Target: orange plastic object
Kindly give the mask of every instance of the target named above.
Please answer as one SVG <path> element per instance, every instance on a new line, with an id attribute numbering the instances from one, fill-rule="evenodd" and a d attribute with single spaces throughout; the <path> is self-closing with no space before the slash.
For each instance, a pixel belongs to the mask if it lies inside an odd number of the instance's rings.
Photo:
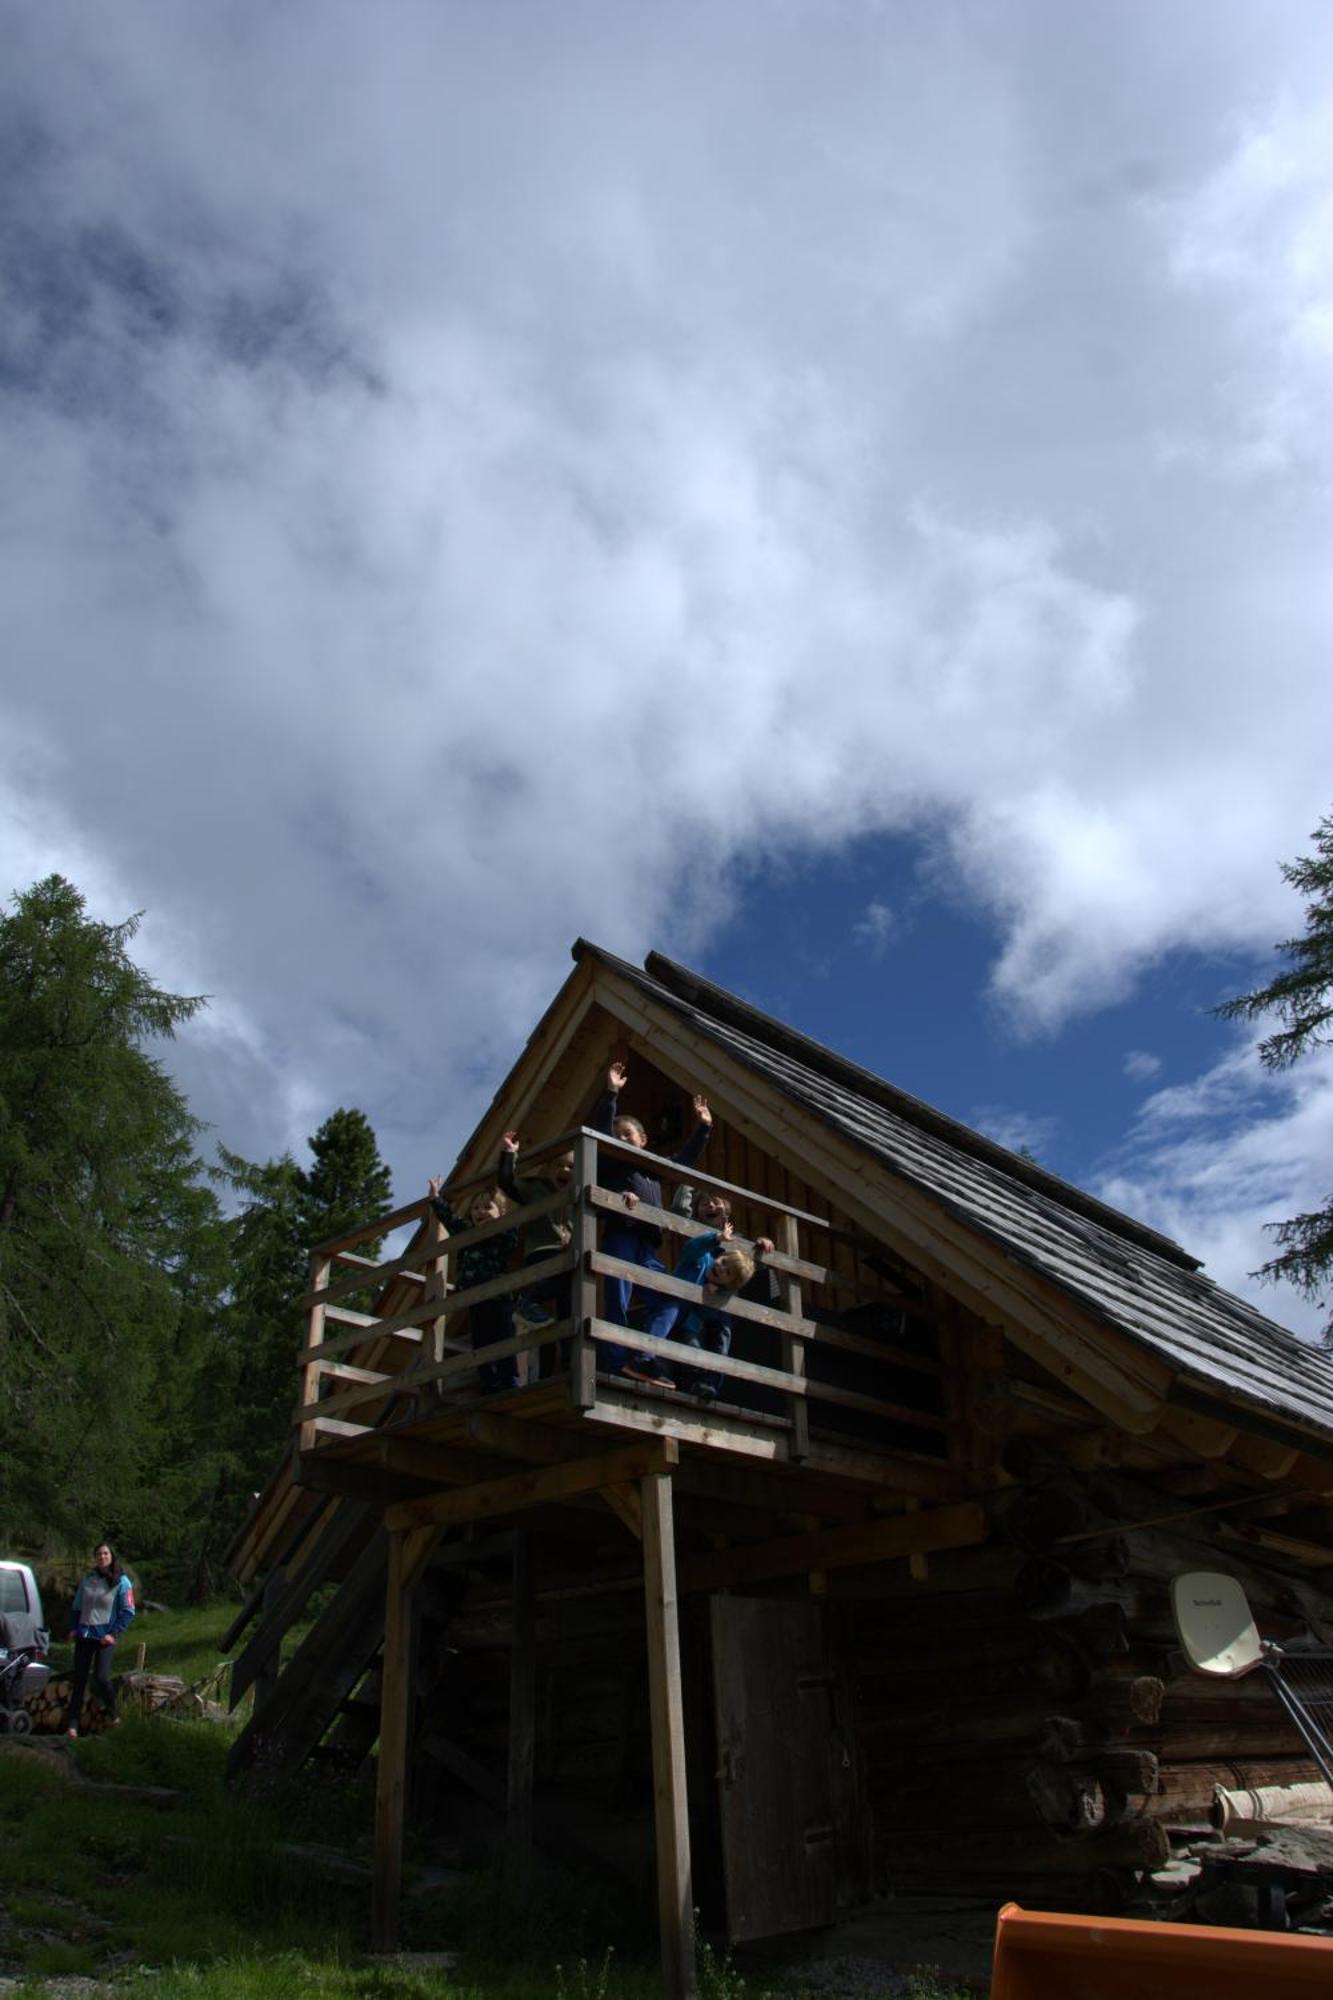
<path id="1" fill-rule="evenodd" d="M 1031 1912 L 1009 1903 L 998 1913 L 990 2000 L 1296 2000 L 1296 1996 L 1333 1995 L 1333 1938 L 1231 1928 Z"/>

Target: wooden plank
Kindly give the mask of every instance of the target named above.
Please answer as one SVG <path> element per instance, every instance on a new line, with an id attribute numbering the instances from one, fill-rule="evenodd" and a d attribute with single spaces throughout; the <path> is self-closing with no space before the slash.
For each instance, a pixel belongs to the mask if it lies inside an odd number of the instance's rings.
<path id="1" fill-rule="evenodd" d="M 678 1462 L 678 1446 L 668 1438 L 652 1444 L 633 1445 L 593 1458 L 579 1458 L 561 1465 L 533 1469 L 446 1494 L 398 1504 L 386 1511 L 385 1522 L 392 1531 L 424 1526 L 443 1527 L 556 1502 L 663 1470 Z"/>
<path id="2" fill-rule="evenodd" d="M 578 1430 L 568 1427 L 564 1428 L 485 1409 L 468 1412 L 464 1422 L 466 1435 L 474 1442 L 499 1455 L 538 1464 L 562 1463 L 579 1456 L 585 1447 Z"/>
<path id="3" fill-rule="evenodd" d="M 533 1822 L 536 1719 L 536 1603 L 529 1533 L 523 1530 L 514 1535 L 512 1562 L 512 1595 L 506 1812 L 507 1845 L 521 1868 L 530 1860 L 533 1842 Z"/>
<path id="4" fill-rule="evenodd" d="M 684 1167 L 668 1156 L 663 1156 L 587 1128 L 581 1128 L 595 1139 L 600 1149 L 635 1165 L 660 1169 L 654 1178 L 675 1183 L 686 1181 L 696 1187 L 711 1188 L 745 1203 L 753 1203 L 775 1214 L 789 1213 L 799 1221 L 820 1230 L 827 1230 L 831 1226 L 828 1220 L 792 1207 L 787 1204 L 725 1179 L 704 1172 L 694 1165 Z M 649 1056 L 656 1067 L 661 1067 L 655 1047 Z M 646 1207 L 639 1212 L 646 1215 L 653 1212 Z M 690 1085 L 686 1083 L 681 1086 L 688 1091 Z"/>
<path id="5" fill-rule="evenodd" d="M 743 1422 L 714 1412 L 705 1423 L 684 1413 L 675 1416 L 668 1405 L 647 1403 L 631 1393 L 599 1381 L 597 1404 L 583 1415 L 586 1423 L 636 1431 L 657 1437 L 769 1460 L 786 1457 L 786 1420 L 755 1414 L 752 1421 Z"/>
<path id="6" fill-rule="evenodd" d="M 711 1352 L 706 1356 L 709 1372 L 773 1387 L 796 1397 L 864 1411 L 933 1432 L 947 1433 L 947 1420 L 935 1414 L 873 1396 L 791 1374 L 784 1370 Z M 664 1340 L 598 1319 L 593 1322 L 592 1330 L 595 1340 L 644 1352 L 664 1361 L 677 1361 L 696 1371 L 699 1365 L 699 1350 L 679 1342 Z M 653 1272 L 654 1290 L 661 1288 L 661 1275 Z"/>
<path id="7" fill-rule="evenodd" d="M 570 1322 L 566 1320 L 529 1332 L 522 1333 L 507 1340 L 490 1344 L 480 1351 L 466 1350 L 451 1359 L 412 1371 L 410 1377 L 403 1377 L 403 1389 L 417 1389 L 432 1381 L 449 1382 L 473 1372 L 481 1360 L 489 1362 L 500 1360 L 514 1354 L 533 1351 L 551 1345 L 569 1337 L 571 1329 Z"/>
<path id="8" fill-rule="evenodd" d="M 326 1308 L 315 1304 L 308 1312 L 305 1337 L 305 1365 L 302 1370 L 300 1401 L 302 1405 L 312 1404 L 318 1399 L 319 1381 L 311 1359 L 312 1351 L 323 1343 Z M 316 1291 L 326 1282 L 330 1266 L 328 1258 L 317 1254 L 311 1257 L 309 1269 L 311 1291 Z M 298 1455 L 313 1449 L 317 1442 L 317 1435 L 307 1419 L 300 1422 L 297 1434 Z"/>
<path id="9" fill-rule="evenodd" d="M 697 2000 L 693 1945 L 693 1906 L 671 1477 L 661 1472 L 643 1477 L 641 1488 L 646 1618 L 660 1937 L 663 1985 L 667 2000 Z"/>
<path id="10" fill-rule="evenodd" d="M 976 1546 L 987 1541 L 989 1529 L 984 1509 L 975 1502 L 782 1538 L 762 1545 L 748 1544 L 688 1556 L 681 1564 L 681 1588 L 691 1592 L 728 1588 L 739 1584 L 812 1571 L 857 1567 L 935 1550 Z"/>
<path id="11" fill-rule="evenodd" d="M 307 1557 L 288 1571 L 284 1589 L 270 1597 L 266 1586 L 263 1615 L 256 1631 L 232 1664 L 230 1705 L 234 1708 L 273 1655 L 279 1651 L 283 1638 L 300 1616 L 311 1595 L 371 1532 L 375 1522 L 368 1509 L 357 1504 L 341 1505 L 335 1503 L 324 1510 L 322 1529 Z"/>
<path id="12" fill-rule="evenodd" d="M 572 1214 L 571 1250 L 574 1260 L 571 1282 L 571 1315 L 575 1332 L 571 1348 L 571 1402 L 576 1409 L 587 1410 L 596 1400 L 596 1352 L 590 1336 L 591 1323 L 596 1315 L 597 1289 L 591 1266 L 598 1240 L 593 1204 L 597 1154 L 594 1140 L 585 1132 L 577 1139 L 575 1177 L 580 1193 Z"/>
<path id="13" fill-rule="evenodd" d="M 313 1364 L 317 1375 L 355 1384 L 370 1385 L 382 1384 L 398 1380 L 396 1376 L 336 1361 L 319 1361 Z"/>
<path id="14" fill-rule="evenodd" d="M 313 1245 L 313 1255 L 326 1262 L 335 1254 L 349 1249 L 355 1244 L 380 1236 L 386 1236 L 408 1223 L 422 1219 L 428 1207 L 427 1199 L 421 1198 L 415 1201 L 332 1239 Z M 317 1289 L 312 1283 L 311 1290 Z"/>
<path id="15" fill-rule="evenodd" d="M 789 1409 L 792 1425 L 789 1453 L 793 1461 L 803 1460 L 809 1453 L 809 1408 L 798 1392 L 789 1397 Z M 793 1376 L 805 1378 L 806 1358 L 804 1343 L 788 1331 L 781 1336 L 783 1367 Z M 783 1310 L 791 1320 L 800 1323 L 803 1318 L 800 1282 L 792 1275 L 782 1279 Z M 799 1258 L 798 1224 L 791 1215 L 781 1215 L 778 1222 L 782 1247 L 787 1259 Z"/>
<path id="16" fill-rule="evenodd" d="M 386 1326 L 386 1322 L 375 1322 L 371 1328 L 347 1333 L 323 1340 L 318 1347 L 310 1350 L 311 1358 L 330 1359 L 356 1350 L 369 1348 L 384 1341 L 393 1340 L 412 1345 L 420 1345 L 423 1337 L 419 1327 L 409 1329 Z"/>
<path id="17" fill-rule="evenodd" d="M 863 1354 L 892 1366 L 908 1365 L 937 1378 L 943 1371 L 939 1362 L 909 1355 L 906 1351 L 780 1309 L 764 1306 L 734 1294 L 726 1299 L 725 1309 L 730 1316 L 783 1333 L 795 1335 L 805 1342 Z M 703 1290 L 670 1273 L 652 1273 L 653 1291 L 696 1304 L 703 1302 Z M 642 1283 L 642 1267 L 599 1252 L 592 1257 L 592 1269 L 599 1274 L 633 1278 Z M 767 1260 L 760 1259 L 758 1268 L 767 1268 Z M 635 1210 L 636 1216 L 646 1213 L 641 1207 Z"/>
<path id="18" fill-rule="evenodd" d="M 356 1438 L 371 1434 L 373 1426 L 353 1423 L 335 1417 L 319 1416 L 310 1421 L 310 1427 L 315 1433 L 317 1438 L 322 1435 L 334 1438 Z"/>

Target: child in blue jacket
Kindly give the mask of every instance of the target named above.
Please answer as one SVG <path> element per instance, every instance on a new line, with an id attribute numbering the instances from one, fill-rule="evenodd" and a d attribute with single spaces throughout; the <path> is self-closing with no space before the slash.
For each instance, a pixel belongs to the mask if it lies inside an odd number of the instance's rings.
<path id="1" fill-rule="evenodd" d="M 662 1234 L 660 1226 L 632 1216 L 638 1204 L 661 1208 L 662 1196 L 660 1181 L 628 1160 L 608 1154 L 599 1160 L 599 1180 L 606 1189 L 621 1193 L 628 1213 L 626 1219 L 608 1222 L 601 1244 L 604 1253 L 641 1267 L 647 1272 L 666 1272 L 660 1253 Z M 639 1119 L 619 1113 L 619 1096 L 629 1078 L 625 1064 L 615 1060 L 608 1069 L 606 1087 L 589 1120 L 594 1129 L 645 1150 L 648 1133 Z M 675 1381 L 664 1363 L 645 1353 L 607 1345 L 603 1354 L 606 1368 L 627 1378 L 673 1387 Z M 638 1297 L 648 1312 L 646 1331 L 657 1339 L 669 1339 L 679 1311 L 679 1302 L 641 1286 Z M 676 1164 L 691 1165 L 700 1157 L 711 1135 L 712 1113 L 705 1097 L 696 1094 L 692 1101 L 697 1123 L 687 1143 L 672 1158 Z M 604 1291 L 606 1318 L 614 1324 L 628 1327 L 630 1306 L 636 1287 L 632 1278 L 606 1277 Z"/>
<path id="2" fill-rule="evenodd" d="M 726 1356 L 731 1350 L 732 1321 L 720 1303 L 722 1296 L 742 1290 L 754 1278 L 755 1258 L 733 1242 L 733 1226 L 728 1216 L 720 1227 L 687 1239 L 677 1257 L 674 1274 L 679 1279 L 701 1286 L 707 1296 L 702 1304 L 686 1306 L 675 1338 L 689 1345 Z M 681 1385 L 689 1392 L 709 1401 L 718 1397 L 722 1384 L 719 1374 L 701 1372 Z M 755 1241 L 755 1253 L 769 1253 L 774 1247 L 770 1239 L 761 1237 Z M 730 1207 L 718 1196 L 718 1205 Z"/>
<path id="3" fill-rule="evenodd" d="M 111 1667 L 115 1643 L 135 1617 L 133 1585 L 105 1540 L 94 1551 L 94 1568 L 78 1583 L 71 1611 L 71 1632 L 75 1649 L 73 1686 L 66 1717 L 66 1735 L 77 1738 L 90 1671 L 96 1700 L 113 1721 L 118 1720 Z"/>

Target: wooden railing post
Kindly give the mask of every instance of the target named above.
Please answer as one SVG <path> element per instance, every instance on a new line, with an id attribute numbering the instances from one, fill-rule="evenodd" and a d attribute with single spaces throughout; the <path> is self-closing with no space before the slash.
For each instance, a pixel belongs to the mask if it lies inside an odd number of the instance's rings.
<path id="1" fill-rule="evenodd" d="M 319 1346 L 324 1338 L 325 1324 L 325 1308 L 323 1303 L 314 1303 L 308 1310 L 305 1347 L 307 1353 Z M 332 1266 L 331 1256 L 316 1254 L 311 1256 L 309 1268 L 309 1288 L 312 1293 L 321 1292 L 327 1286 Z M 319 1394 L 320 1374 L 317 1364 L 307 1361 L 302 1370 L 300 1402 L 301 1408 L 315 1402 Z M 298 1453 L 304 1453 L 314 1448 L 318 1436 L 313 1419 L 307 1419 L 298 1428 Z"/>
<path id="2" fill-rule="evenodd" d="M 574 1265 L 570 1278 L 570 1308 L 573 1327 L 571 1346 L 571 1404 L 578 1409 L 591 1409 L 596 1401 L 597 1347 L 589 1329 L 596 1312 L 596 1277 L 591 1268 L 591 1258 L 596 1249 L 597 1231 L 596 1217 L 589 1198 L 589 1191 L 596 1182 L 598 1150 L 596 1136 L 583 1130 L 576 1141 L 574 1182 L 578 1195 L 571 1213 Z"/>
<path id="3" fill-rule="evenodd" d="M 448 1293 L 448 1231 L 440 1218 L 431 1207 L 428 1214 L 428 1241 L 439 1248 L 439 1253 L 426 1267 L 427 1297 L 445 1299 Z M 430 1360 L 436 1363 L 443 1361 L 447 1319 L 442 1317 L 430 1322 Z M 422 1352 L 424 1356 L 426 1346 L 423 1341 Z"/>
<path id="4" fill-rule="evenodd" d="M 792 1423 L 790 1454 L 793 1459 L 802 1459 L 809 1454 L 809 1409 L 807 1397 L 794 1392 L 789 1398 Z M 782 1340 L 783 1366 L 789 1372 L 802 1378 L 806 1372 L 806 1347 L 804 1341 L 790 1334 L 784 1334 Z M 796 1219 L 792 1214 L 784 1214 L 779 1218 L 778 1241 L 783 1254 L 793 1258 L 800 1257 L 799 1231 Z M 798 1319 L 802 1317 L 802 1296 L 799 1281 L 793 1276 L 784 1273 L 782 1285 L 783 1311 Z"/>
<path id="5" fill-rule="evenodd" d="M 644 1476 L 640 1485 L 642 1517 L 651 1734 L 655 1808 L 655 1830 L 663 1987 L 668 2000 L 697 2000 L 697 1985 L 693 1946 L 693 1907 L 671 1475 L 661 1473 Z"/>

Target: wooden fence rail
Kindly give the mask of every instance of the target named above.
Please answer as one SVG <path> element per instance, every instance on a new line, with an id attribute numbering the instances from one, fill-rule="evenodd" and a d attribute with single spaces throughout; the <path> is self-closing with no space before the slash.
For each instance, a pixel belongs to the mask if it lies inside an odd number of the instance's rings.
<path id="1" fill-rule="evenodd" d="M 381 1419 L 407 1396 L 466 1383 L 479 1365 L 567 1344 L 572 1401 L 580 1408 L 595 1402 L 597 1349 L 611 1345 L 785 1398 L 795 1457 L 805 1453 L 811 1404 L 828 1404 L 936 1435 L 949 1431 L 943 1412 L 809 1373 L 811 1350 L 836 1350 L 925 1381 L 943 1376 L 938 1357 L 822 1321 L 807 1302 L 812 1287 L 850 1293 L 855 1301 L 901 1311 L 903 1295 L 803 1252 L 803 1233 L 842 1236 L 829 1222 L 775 1199 L 585 1128 L 577 1128 L 523 1153 L 525 1177 L 541 1160 L 573 1151 L 576 1171 L 570 1185 L 491 1221 L 449 1235 L 427 1199 L 316 1247 L 311 1263 L 305 1343 L 300 1356 L 301 1392 L 294 1414 L 301 1451 L 313 1449 L 320 1435 L 353 1435 L 374 1425 L 343 1422 L 346 1414 L 377 1402 Z M 713 1292 L 599 1250 L 597 1221 L 627 1215 L 623 1195 L 596 1184 L 600 1152 L 624 1158 L 660 1178 L 716 1190 L 768 1216 L 780 1246 L 755 1262 L 780 1278 L 781 1306 Z M 598 1280 L 626 1279 L 661 1297 L 708 1308 L 773 1335 L 781 1366 L 655 1337 L 611 1322 L 598 1312 Z M 563 1211 L 571 1223 L 569 1248 L 461 1290 L 448 1277 L 461 1252 Z M 451 1332 L 450 1322 L 482 1302 L 536 1292 L 548 1297 L 553 1279 L 566 1281 L 572 1298 L 570 1315 L 477 1350 Z M 379 1263 L 354 1255 L 350 1248 L 413 1221 L 421 1231 L 406 1250 Z M 667 1208 L 638 1203 L 632 1214 L 673 1239 L 707 1233 L 704 1225 Z M 494 1175 L 478 1175 L 445 1191 L 451 1205 L 494 1180 Z M 343 1302 L 368 1291 L 379 1294 L 379 1310 L 361 1311 Z M 403 1302 L 403 1285 L 421 1288 L 416 1302 Z"/>

